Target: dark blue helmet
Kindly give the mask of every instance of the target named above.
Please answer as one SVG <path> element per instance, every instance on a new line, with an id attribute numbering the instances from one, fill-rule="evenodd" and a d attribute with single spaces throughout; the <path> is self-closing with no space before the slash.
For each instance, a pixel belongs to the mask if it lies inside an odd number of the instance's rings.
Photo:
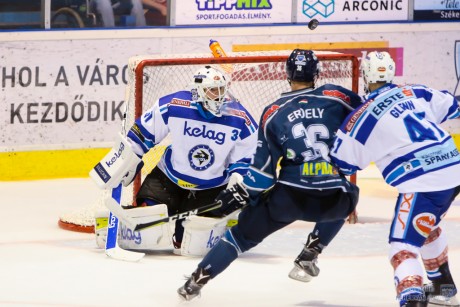
<path id="1" fill-rule="evenodd" d="M 309 82 L 314 82 L 319 74 L 319 62 L 316 56 L 312 50 L 295 49 L 291 54 L 287 60 L 286 65 L 286 69 L 287 79 L 292 81 Z"/>

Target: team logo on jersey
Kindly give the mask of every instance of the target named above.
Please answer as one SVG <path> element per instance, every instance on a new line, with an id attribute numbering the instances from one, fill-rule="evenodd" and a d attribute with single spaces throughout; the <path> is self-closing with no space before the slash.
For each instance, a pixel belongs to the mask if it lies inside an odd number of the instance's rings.
<path id="1" fill-rule="evenodd" d="M 145 121 L 149 121 L 153 118 L 153 114 L 151 110 L 150 112 L 145 113 L 144 116 L 143 115 Z"/>
<path id="2" fill-rule="evenodd" d="M 191 103 L 190 101 L 176 98 L 173 98 L 171 102 L 170 103 L 170 104 L 175 105 L 185 106 L 189 107 Z"/>
<path id="3" fill-rule="evenodd" d="M 436 217 L 434 214 L 430 213 L 421 213 L 414 217 L 412 223 L 415 230 L 421 235 L 427 238 L 430 233 L 436 222 Z"/>
<path id="4" fill-rule="evenodd" d="M 199 97 L 199 96 L 198 92 L 196 88 L 192 88 L 190 91 L 192 95 L 192 100 L 194 101 L 198 101 Z"/>
<path id="5" fill-rule="evenodd" d="M 267 120 L 273 115 L 275 114 L 280 107 L 277 105 L 273 105 L 263 114 L 262 119 L 261 128 L 263 129 L 265 125 Z"/>
<path id="6" fill-rule="evenodd" d="M 287 140 L 288 142 L 288 137 L 285 135 L 284 135 L 280 138 L 281 144 L 284 144 Z"/>
<path id="7" fill-rule="evenodd" d="M 214 130 L 210 129 L 205 125 L 204 124 L 199 127 L 191 125 L 189 126 L 187 121 L 185 121 L 184 126 L 183 134 L 189 136 L 208 139 L 214 140 L 216 144 L 222 145 L 225 141 L 226 135 L 224 132 L 218 132 Z"/>
<path id="8" fill-rule="evenodd" d="M 370 100 L 366 102 L 366 103 L 359 107 L 359 108 L 350 118 L 348 122 L 345 127 L 346 131 L 349 132 L 351 131 L 356 123 L 360 117 L 366 110 L 373 101 L 374 100 Z"/>
<path id="9" fill-rule="evenodd" d="M 296 156 L 296 155 L 295 151 L 289 148 L 287 148 L 286 153 L 286 158 L 290 160 L 293 160 Z"/>
<path id="10" fill-rule="evenodd" d="M 242 118 L 245 120 L 245 124 L 248 126 L 252 125 L 251 124 L 251 120 L 250 119 L 244 111 L 231 108 L 229 108 L 225 110 L 228 114 L 237 116 Z"/>
<path id="11" fill-rule="evenodd" d="M 215 160 L 215 156 L 213 151 L 209 146 L 205 145 L 198 145 L 194 147 L 189 151 L 188 157 L 190 164 L 191 167 L 195 170 L 200 171 L 208 169 L 209 167 L 213 165 Z"/>
<path id="12" fill-rule="evenodd" d="M 407 97 L 413 97 L 414 95 L 414 94 L 412 90 L 413 89 L 408 88 L 404 88 L 400 91 Z"/>
<path id="13" fill-rule="evenodd" d="M 334 97 L 338 98 L 350 104 L 350 100 L 351 101 L 349 96 L 337 90 L 324 90 L 323 93 L 323 95 L 327 96 Z"/>
<path id="14" fill-rule="evenodd" d="M 321 161 L 319 162 L 308 162 L 304 163 L 302 168 L 301 169 L 301 175 L 304 176 L 331 176 L 336 175 L 338 174 L 338 170 L 329 163 L 325 161 Z"/>

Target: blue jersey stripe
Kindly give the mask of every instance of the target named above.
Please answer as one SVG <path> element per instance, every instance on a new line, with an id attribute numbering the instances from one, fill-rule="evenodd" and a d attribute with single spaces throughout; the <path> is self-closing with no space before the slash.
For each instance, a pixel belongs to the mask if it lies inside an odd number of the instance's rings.
<path id="1" fill-rule="evenodd" d="M 441 146 L 447 142 L 451 141 L 453 139 L 449 136 L 441 142 L 437 143 L 430 144 L 426 146 L 418 148 L 415 150 L 406 154 L 395 159 L 385 167 L 385 169 L 381 172 L 385 179 L 391 171 L 392 172 L 394 169 L 402 164 L 412 160 L 416 158 L 415 155 L 418 151 L 419 152 L 423 151 L 431 147 Z"/>
<path id="2" fill-rule="evenodd" d="M 247 158 L 249 159 L 242 159 L 238 162 L 232 164 L 228 167 L 228 171 L 231 172 L 237 172 L 242 174 L 243 176 L 247 172 L 247 168 L 249 167 L 251 159 Z"/>
<path id="3" fill-rule="evenodd" d="M 144 154 L 148 152 L 149 148 L 139 139 L 138 135 L 134 133 L 130 130 L 131 131 L 128 131 L 127 137 L 137 144 L 141 147 Z"/>
<path id="4" fill-rule="evenodd" d="M 452 97 L 452 104 L 448 111 L 448 113 L 444 119 L 441 121 L 443 122 L 447 120 L 448 119 L 456 119 L 454 118 L 460 117 L 460 112 L 458 103 L 454 97 Z"/>
<path id="5" fill-rule="evenodd" d="M 433 94 L 430 92 L 424 87 L 412 87 L 413 91 L 417 99 L 418 98 L 423 98 L 428 102 L 430 102 L 432 98 Z"/>
<path id="6" fill-rule="evenodd" d="M 449 137 L 442 142 L 428 145 L 413 151 L 392 161 L 384 170 L 382 173 L 387 183 L 393 186 L 396 186 L 402 183 L 428 173 L 443 169 L 455 165 L 460 164 L 460 159 L 454 156 L 449 158 L 451 152 L 455 145 L 451 144 L 454 141 Z M 423 157 L 427 149 L 434 152 L 443 152 L 438 155 L 441 156 L 448 156 L 450 161 L 452 157 L 452 162 L 439 163 L 439 166 L 426 162 L 424 158 L 421 158 L 420 154 L 421 152 Z M 426 160 L 430 161 L 428 155 Z"/>
<path id="7" fill-rule="evenodd" d="M 141 133 L 146 140 L 145 141 L 147 144 L 152 143 L 150 144 L 155 144 L 155 136 L 148 131 L 140 122 L 137 122 L 137 125 Z"/>
<path id="8" fill-rule="evenodd" d="M 331 158 L 333 163 L 340 169 L 340 171 L 346 175 L 351 175 L 355 173 L 356 171 L 361 170 L 360 168 L 354 165 L 346 163 L 345 161 L 337 159 L 335 156 L 332 156 Z"/>
<path id="9" fill-rule="evenodd" d="M 361 125 L 360 125 L 355 137 L 357 141 L 364 145 L 375 127 L 377 123 L 377 119 L 373 116 L 369 114 L 365 119 Z"/>
<path id="10" fill-rule="evenodd" d="M 244 184 L 250 189 L 259 191 L 263 191 L 269 188 L 275 183 L 275 179 L 272 176 L 262 172 L 257 169 L 253 167 L 250 167 L 247 172 L 247 176 L 244 177 Z"/>
<path id="11" fill-rule="evenodd" d="M 460 161 L 455 161 L 455 162 L 448 164 L 443 165 L 437 168 L 435 168 L 425 171 L 421 168 L 418 169 L 412 172 L 407 175 L 402 177 L 398 180 L 391 182 L 386 181 L 387 183 L 393 185 L 391 186 L 396 186 L 404 182 L 415 178 L 425 174 L 439 170 L 450 167 L 455 165 L 460 164 Z"/>
<path id="12" fill-rule="evenodd" d="M 419 160 L 414 160 L 409 162 L 409 164 L 400 165 L 400 166 L 396 168 L 385 177 L 386 182 L 390 184 L 398 179 L 403 176 L 406 171 L 406 166 L 407 168 L 410 164 L 410 168 L 413 172 L 419 168 L 421 168 L 421 164 Z"/>

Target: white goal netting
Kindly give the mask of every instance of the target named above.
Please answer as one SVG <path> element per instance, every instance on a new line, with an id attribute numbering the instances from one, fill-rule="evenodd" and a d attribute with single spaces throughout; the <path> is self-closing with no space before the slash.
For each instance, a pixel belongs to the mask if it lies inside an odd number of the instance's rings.
<path id="1" fill-rule="evenodd" d="M 277 99 L 281 93 L 290 90 L 285 73 L 285 62 L 292 50 L 285 51 L 259 52 L 229 53 L 225 58 L 215 58 L 210 54 L 194 54 L 167 56 L 160 55 L 148 56 L 139 56 L 130 58 L 128 65 L 127 108 L 125 128 L 129 129 L 136 118 L 153 105 L 160 97 L 186 88 L 192 81 L 193 74 L 201 67 L 205 65 L 211 65 L 226 73 L 230 82 L 230 91 L 251 113 L 257 121 L 264 107 Z M 321 63 L 321 73 L 316 85 L 328 83 L 338 84 L 357 92 L 359 75 L 358 62 L 355 56 L 332 52 L 315 51 Z M 62 228 L 84 232 L 94 232 L 94 213 L 104 207 L 104 199 L 110 195 L 106 192 L 101 192 L 101 196 L 92 203 L 72 212 L 60 216 L 59 224 Z M 130 204 L 136 191 L 139 189 L 142 177 L 147 175 L 156 164 L 169 140 L 165 139 L 162 143 L 158 145 L 143 157 L 145 165 L 141 174 L 131 186 L 123 189 L 122 198 L 122 205 Z"/>

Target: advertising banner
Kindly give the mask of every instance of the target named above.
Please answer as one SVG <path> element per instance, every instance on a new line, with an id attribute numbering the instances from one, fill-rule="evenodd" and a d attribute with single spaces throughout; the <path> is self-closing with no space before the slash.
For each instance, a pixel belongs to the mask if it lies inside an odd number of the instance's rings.
<path id="1" fill-rule="evenodd" d="M 460 0 L 414 0 L 414 21 L 421 20 L 437 20 L 446 21 L 450 20 L 455 21 L 460 21 Z"/>
<path id="2" fill-rule="evenodd" d="M 408 14 L 409 0 L 388 0 L 384 1 L 378 0 L 324 0 L 320 1 L 316 0 L 299 0 L 297 3 L 297 22 L 308 22 L 314 18 L 321 22 L 351 22 L 374 21 L 408 21 Z"/>
<path id="3" fill-rule="evenodd" d="M 292 16 L 292 1 L 280 0 L 216 0 L 212 1 L 206 0 L 197 0 L 195 1 L 178 1 L 176 4 L 175 15 L 172 22 L 176 25 L 200 25 L 223 24 L 258 24 L 267 23 L 271 24 L 282 23 L 291 23 Z"/>
<path id="4" fill-rule="evenodd" d="M 79 39 L 23 41 L 3 41 L 0 45 L 0 53 L 3 60 L 0 64 L 0 152 L 40 150 L 37 146 L 50 150 L 96 147 L 102 144 L 111 144 L 119 131 L 125 104 L 125 91 L 128 77 L 127 62 L 131 56 L 142 54 L 158 54 L 173 56 L 179 50 L 183 53 L 209 53 L 207 32 L 198 37 L 182 36 L 167 38 Z M 299 47 L 320 50 L 327 50 L 354 54 L 360 59 L 368 50 L 382 50 L 390 52 L 397 64 L 397 81 L 426 84 L 439 89 L 452 91 L 455 96 L 460 96 L 460 39 L 452 35 L 456 31 L 418 31 L 415 36 L 411 27 L 407 31 L 384 33 L 380 32 L 319 34 L 306 35 L 305 31 L 290 35 L 273 34 L 267 39 L 267 33 L 252 33 L 247 37 L 240 35 L 226 36 L 213 33 L 226 50 L 247 44 L 259 50 L 269 43 L 271 50 L 285 50 Z M 436 34 L 436 44 L 425 44 L 432 39 Z"/>
<path id="5" fill-rule="evenodd" d="M 120 129 L 124 103 L 124 90 L 127 83 L 127 55 L 122 51 L 112 54 L 102 51 L 120 49 L 115 40 L 108 42 L 104 40 L 89 41 L 43 41 L 21 42 L 3 42 L 1 54 L 4 59 L 9 59 L 0 63 L 0 80 L 1 84 L 0 99 L 0 133 L 2 141 L 0 152 L 6 148 L 18 150 L 39 144 L 52 147 L 62 143 L 71 146 L 83 147 L 90 143 L 111 141 Z"/>

